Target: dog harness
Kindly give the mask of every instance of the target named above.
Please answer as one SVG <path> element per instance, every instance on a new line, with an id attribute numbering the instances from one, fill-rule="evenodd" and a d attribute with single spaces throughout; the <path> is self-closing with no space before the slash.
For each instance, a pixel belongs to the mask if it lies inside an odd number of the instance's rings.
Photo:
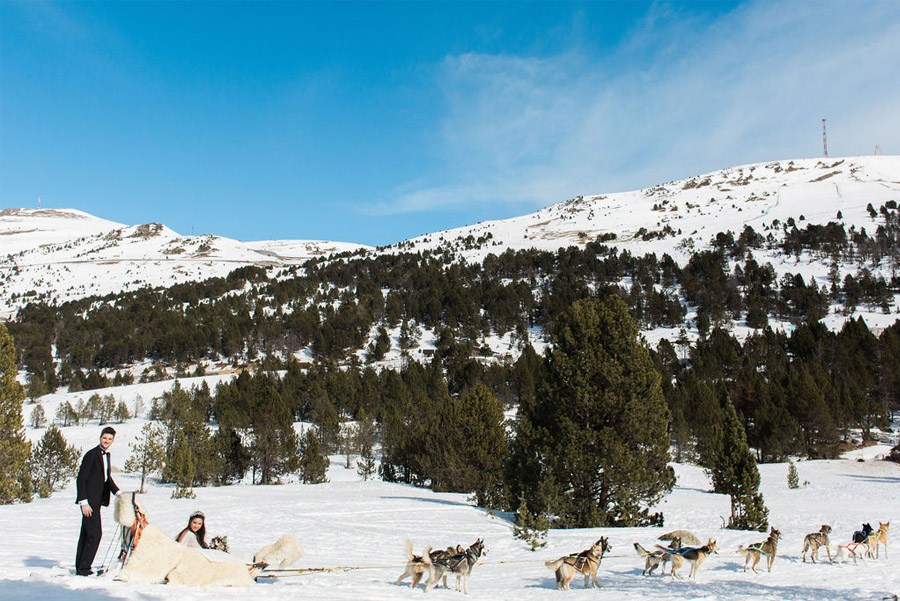
<path id="1" fill-rule="evenodd" d="M 478 557 L 470 547 L 466 552 L 452 557 L 441 560 L 438 560 L 434 563 L 439 563 L 446 566 L 448 568 L 453 572 L 457 571 L 460 565 L 471 560 L 473 564 L 477 561 Z"/>
<path id="2" fill-rule="evenodd" d="M 857 549 L 861 546 L 866 545 L 862 542 L 854 542 L 842 546 L 849 552 L 851 556 L 857 556 Z"/>
<path id="3" fill-rule="evenodd" d="M 135 519 L 130 529 L 123 529 L 122 534 L 122 548 L 120 553 L 119 560 L 124 564 L 139 542 L 143 529 L 147 526 L 148 522 L 147 518 L 140 510 L 136 502 L 136 493 L 132 492 L 132 504 L 135 515 Z"/>
<path id="4" fill-rule="evenodd" d="M 758 543 L 756 544 L 752 544 L 747 547 L 748 552 L 751 550 L 767 556 L 771 554 L 767 552 L 761 547 L 766 543 Z"/>

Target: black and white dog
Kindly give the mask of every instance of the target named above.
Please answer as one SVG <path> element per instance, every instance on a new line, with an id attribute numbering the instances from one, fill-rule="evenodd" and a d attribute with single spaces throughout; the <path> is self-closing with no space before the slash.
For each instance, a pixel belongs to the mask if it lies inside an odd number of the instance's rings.
<path id="1" fill-rule="evenodd" d="M 462 591 L 468 595 L 467 585 L 469 576 L 480 558 L 486 554 L 483 541 L 479 538 L 463 552 L 446 558 L 437 559 L 432 563 L 428 580 L 425 584 L 425 593 L 436 585 L 448 574 L 455 574 L 457 578 L 455 591 L 460 591 L 460 584 L 462 580 Z"/>

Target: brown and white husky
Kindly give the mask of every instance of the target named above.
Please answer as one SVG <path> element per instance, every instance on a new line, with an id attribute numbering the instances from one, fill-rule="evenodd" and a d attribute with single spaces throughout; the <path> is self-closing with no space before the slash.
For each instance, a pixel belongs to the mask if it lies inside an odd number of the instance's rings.
<path id="1" fill-rule="evenodd" d="M 686 550 L 681 549 L 671 552 L 670 560 L 672 564 L 671 574 L 673 578 L 680 578 L 677 571 L 682 568 L 685 562 L 689 562 L 692 565 L 689 573 L 689 578 L 695 578 L 697 572 L 702 564 L 710 554 L 717 553 L 717 545 L 715 540 L 709 539 L 706 545 L 696 548 L 690 548 Z"/>
<path id="2" fill-rule="evenodd" d="M 780 532 L 772 526 L 768 537 L 764 542 L 752 544 L 747 547 L 739 546 L 737 551 L 745 557 L 744 573 L 749 565 L 754 573 L 758 573 L 756 567 L 763 555 L 766 555 L 767 569 L 770 573 L 776 556 L 778 542 L 782 536 Z"/>
<path id="3" fill-rule="evenodd" d="M 597 572 L 604 554 L 612 549 L 606 537 L 602 537 L 588 549 L 581 552 L 562 557 L 554 561 L 548 561 L 544 564 L 549 568 L 555 570 L 557 588 L 563 590 L 570 590 L 570 584 L 576 573 L 581 573 L 584 577 L 584 587 L 599 588 L 597 577 Z"/>
<path id="4" fill-rule="evenodd" d="M 656 544 L 656 550 L 651 551 L 646 549 L 639 543 L 635 542 L 634 547 L 637 553 L 641 556 L 646 558 L 642 575 L 652 575 L 654 570 L 658 567 L 661 567 L 660 574 L 664 574 L 666 570 L 666 563 L 671 560 L 671 551 L 678 549 L 682 547 L 681 541 L 677 537 L 671 539 L 668 548 L 664 548 Z"/>

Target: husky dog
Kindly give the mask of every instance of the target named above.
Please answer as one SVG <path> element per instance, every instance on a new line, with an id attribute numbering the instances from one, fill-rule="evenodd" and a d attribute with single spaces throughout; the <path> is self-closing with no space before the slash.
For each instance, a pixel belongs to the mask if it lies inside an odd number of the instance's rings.
<path id="1" fill-rule="evenodd" d="M 429 571 L 431 566 L 436 560 L 449 558 L 455 555 L 465 553 L 465 549 L 461 545 L 450 546 L 446 549 L 438 550 L 432 550 L 431 546 L 426 547 L 421 555 L 415 555 L 413 552 L 412 540 L 407 539 L 406 544 L 406 552 L 407 562 L 404 573 L 399 576 L 394 583 L 399 585 L 406 578 L 412 576 L 411 588 L 415 588 L 425 573 Z M 445 574 L 443 578 L 443 582 L 444 588 L 448 588 Z"/>
<path id="2" fill-rule="evenodd" d="M 783 537 L 780 532 L 772 526 L 768 538 L 763 542 L 750 545 L 746 548 L 740 545 L 737 551 L 745 557 L 744 573 L 749 565 L 754 573 L 758 573 L 756 567 L 759 562 L 762 555 L 766 555 L 767 567 L 768 572 L 771 572 L 777 550 L 778 541 Z"/>
<path id="3" fill-rule="evenodd" d="M 824 547 L 827 553 L 830 562 L 832 558 L 830 547 L 829 535 L 833 529 L 829 525 L 823 524 L 818 532 L 808 534 L 804 537 L 802 553 L 803 562 L 806 562 L 806 554 L 809 549 L 810 553 L 810 558 L 813 563 L 817 563 L 818 552 L 820 547 Z"/>
<path id="4" fill-rule="evenodd" d="M 486 554 L 483 541 L 480 537 L 463 552 L 455 554 L 449 557 L 439 559 L 432 561 L 429 577 L 425 584 L 425 592 L 427 592 L 450 573 L 455 574 L 457 578 L 455 591 L 460 591 L 460 582 L 462 582 L 463 593 L 468 594 L 467 585 L 469 576 L 480 558 Z"/>
<path id="5" fill-rule="evenodd" d="M 833 561 L 836 562 L 842 562 L 849 557 L 856 563 L 858 558 L 865 562 L 865 556 L 871 556 L 871 548 L 865 542 L 855 543 L 857 542 L 852 542 L 845 545 L 838 545 Z"/>
<path id="6" fill-rule="evenodd" d="M 208 549 L 219 550 L 229 554 L 229 547 L 227 535 L 217 535 L 212 538 L 209 545 Z"/>
<path id="7" fill-rule="evenodd" d="M 289 533 L 279 538 L 275 543 L 266 546 L 258 550 L 253 558 L 253 564 L 264 568 L 277 563 L 279 568 L 285 568 L 296 562 L 303 554 L 303 550 L 297 538 Z"/>
<path id="8" fill-rule="evenodd" d="M 646 558 L 642 575 L 652 575 L 654 570 L 658 567 L 661 567 L 660 573 L 664 575 L 666 568 L 666 563 L 670 561 L 670 551 L 681 547 L 680 539 L 676 538 L 672 539 L 668 548 L 663 548 L 658 545 L 656 550 L 652 551 L 647 550 L 643 546 L 636 542 L 634 544 L 634 548 L 639 555 Z"/>
<path id="9" fill-rule="evenodd" d="M 685 548 L 676 550 L 671 552 L 670 560 L 672 564 L 671 574 L 674 579 L 679 579 L 678 570 L 682 568 L 685 561 L 690 562 L 691 566 L 689 577 L 694 578 L 700 566 L 710 554 L 717 553 L 717 545 L 715 540 L 709 539 L 706 545 L 696 548 Z"/>
<path id="10" fill-rule="evenodd" d="M 865 543 L 870 547 L 870 555 L 873 548 L 875 552 L 875 558 L 879 558 L 879 550 L 881 545 L 883 545 L 885 549 L 885 555 L 887 559 L 887 547 L 890 522 L 884 523 L 879 522 L 879 528 L 870 533 Z"/>
<path id="11" fill-rule="evenodd" d="M 702 544 L 701 540 L 691 532 L 686 530 L 677 530 L 661 535 L 657 540 L 666 541 L 674 541 L 676 538 L 680 540 L 680 544 L 689 547 L 700 547 Z"/>
<path id="12" fill-rule="evenodd" d="M 431 546 L 426 546 L 421 555 L 415 555 L 413 552 L 413 545 L 411 540 L 407 538 L 405 550 L 407 561 L 404 573 L 399 576 L 394 584 L 401 584 L 402 580 L 410 576 L 412 577 L 410 587 L 415 589 L 424 574 L 430 569 L 432 562 L 430 555 L 431 553 Z"/>
<path id="13" fill-rule="evenodd" d="M 554 561 L 546 561 L 545 565 L 549 568 L 555 570 L 557 588 L 561 590 L 570 590 L 570 584 L 576 573 L 581 573 L 584 577 L 584 587 L 599 588 L 597 577 L 597 572 L 604 554 L 612 549 L 606 537 L 602 537 L 589 548 L 579 553 L 561 557 Z"/>

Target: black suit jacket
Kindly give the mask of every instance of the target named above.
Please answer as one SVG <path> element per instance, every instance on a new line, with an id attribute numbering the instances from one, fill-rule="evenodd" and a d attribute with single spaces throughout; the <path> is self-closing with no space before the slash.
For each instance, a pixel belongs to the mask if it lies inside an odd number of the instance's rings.
<path id="1" fill-rule="evenodd" d="M 77 491 L 76 503 L 83 499 L 87 499 L 90 507 L 109 506 L 111 494 L 117 493 L 119 489 L 110 474 L 108 478 L 104 480 L 104 464 L 101 452 L 102 448 L 98 445 L 85 453 L 76 479 Z"/>

